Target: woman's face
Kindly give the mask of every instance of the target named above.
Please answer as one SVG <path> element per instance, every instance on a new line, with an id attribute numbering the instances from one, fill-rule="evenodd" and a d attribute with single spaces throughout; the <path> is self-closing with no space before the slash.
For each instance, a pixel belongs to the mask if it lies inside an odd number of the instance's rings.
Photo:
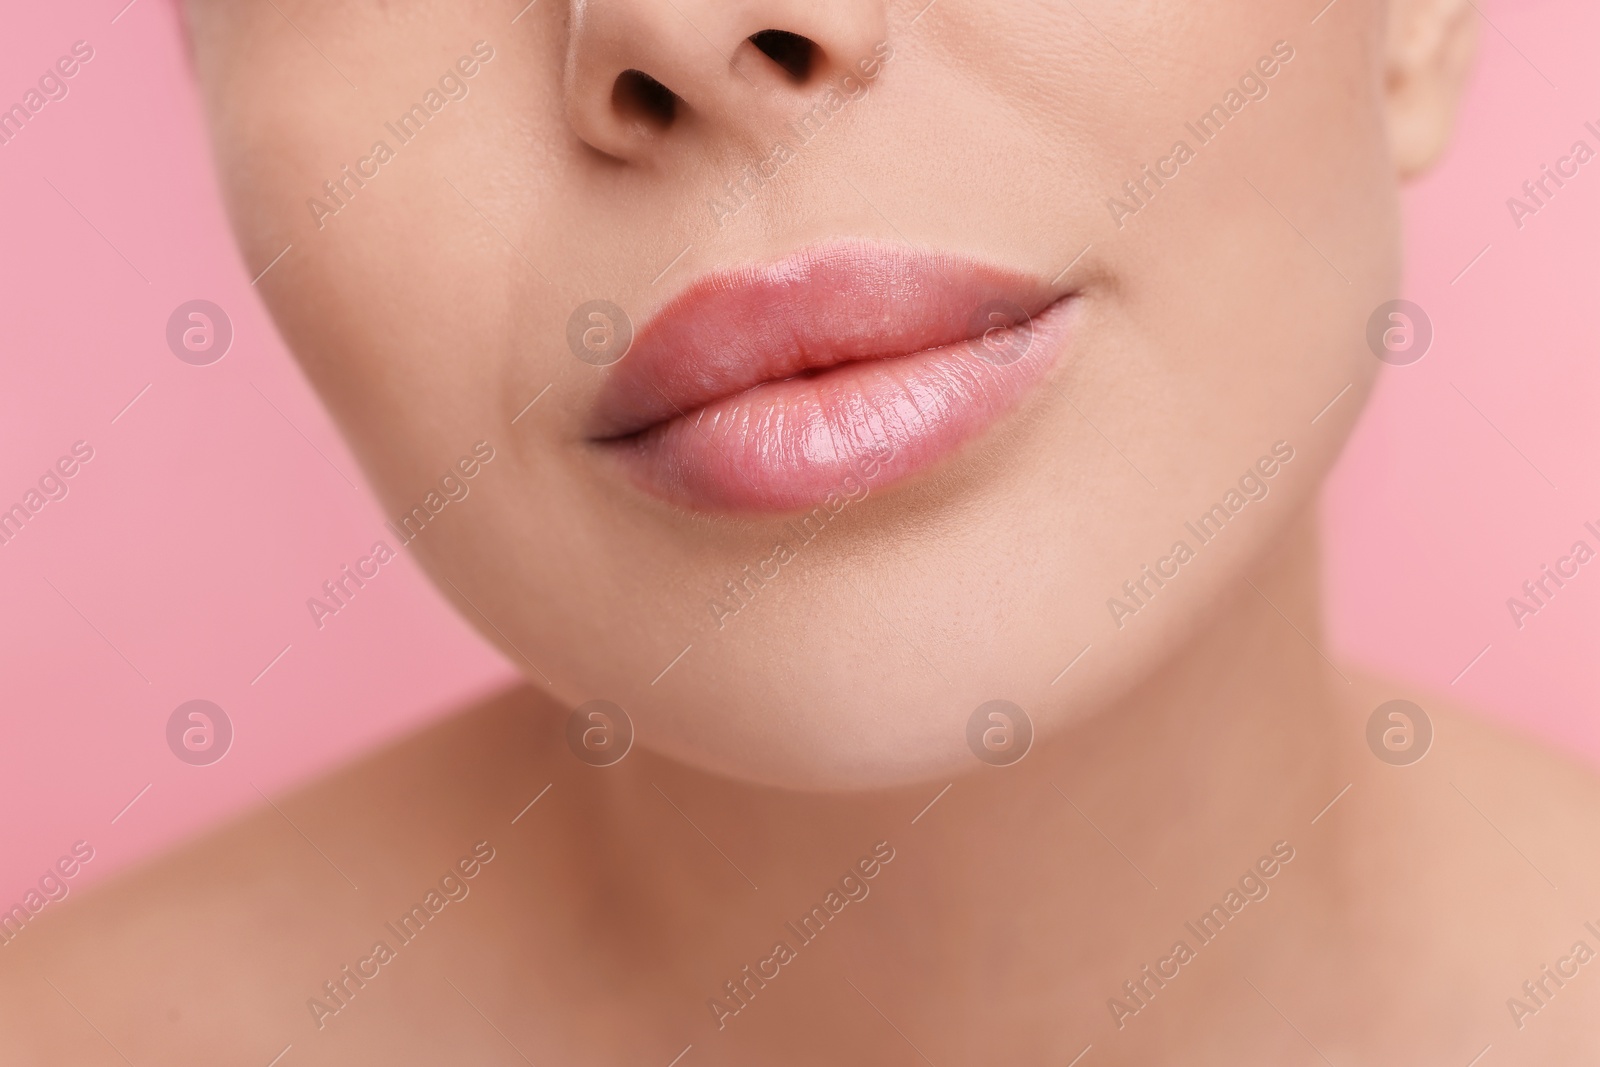
<path id="1" fill-rule="evenodd" d="M 969 766 L 968 721 L 984 702 L 1007 699 L 1028 712 L 1041 738 L 1105 709 L 1173 654 L 1314 495 L 1359 408 L 1374 368 L 1367 319 L 1397 285 L 1396 179 L 1385 118 L 1385 9 L 1374 0 L 1316 4 L 1238 0 L 915 0 L 536 0 L 190 0 L 191 28 L 232 216 L 252 275 L 291 245 L 258 285 L 290 344 L 362 460 L 393 527 L 373 530 L 393 550 L 412 549 L 468 618 L 568 706 L 606 698 L 630 713 L 640 745 L 745 780 L 804 787 L 871 787 Z"/>

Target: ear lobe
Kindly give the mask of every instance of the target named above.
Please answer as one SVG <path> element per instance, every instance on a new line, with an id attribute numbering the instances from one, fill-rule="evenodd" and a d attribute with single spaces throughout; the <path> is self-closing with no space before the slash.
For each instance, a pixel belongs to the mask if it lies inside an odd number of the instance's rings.
<path id="1" fill-rule="evenodd" d="M 1385 106 L 1391 151 L 1399 178 L 1413 178 L 1436 162 L 1450 138 L 1463 89 L 1475 57 L 1479 17 L 1472 0 L 1390 0 L 1385 53 Z"/>

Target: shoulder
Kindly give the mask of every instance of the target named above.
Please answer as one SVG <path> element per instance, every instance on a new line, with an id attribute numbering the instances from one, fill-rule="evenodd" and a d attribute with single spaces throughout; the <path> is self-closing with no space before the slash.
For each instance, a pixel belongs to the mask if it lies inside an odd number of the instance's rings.
<path id="1" fill-rule="evenodd" d="M 1444 788 L 1469 803 L 1479 794 L 1497 810 L 1516 819 L 1537 815 L 1539 836 L 1559 837 L 1568 845 L 1574 844 L 1571 834 L 1589 837 L 1600 831 L 1600 767 L 1521 727 L 1457 699 L 1387 679 L 1360 674 L 1354 679 L 1349 710 L 1374 761 L 1396 768 L 1421 784 Z M 1395 729 L 1394 745 L 1420 744 L 1425 747 L 1411 762 L 1404 758 L 1387 761 L 1377 753 L 1384 748 L 1383 732 Z"/>
<path id="2" fill-rule="evenodd" d="M 297 791 L 275 800 L 194 842 L 74 898 L 56 915 L 46 914 L 0 951 L 0 1064 L 235 1061 L 247 1049 L 266 1063 L 317 1021 L 307 1002 L 385 934 L 383 923 L 404 914 L 414 902 L 443 902 L 472 890 L 466 871 L 482 886 L 499 842 L 518 830 L 510 820 L 532 799 L 554 753 L 550 735 L 560 718 L 535 692 L 521 689 L 503 693 Z"/>
<path id="3" fill-rule="evenodd" d="M 1347 728 L 1352 759 L 1348 796 L 1323 818 L 1321 829 L 1338 836 L 1355 878 L 1348 892 L 1356 903 L 1353 939 L 1363 947 L 1361 966 L 1390 968 L 1404 979 L 1371 982 L 1371 992 L 1383 1002 L 1370 1016 L 1387 1020 L 1386 1033 L 1452 1035 L 1468 1045 L 1462 1062 L 1490 1043 L 1504 1062 L 1571 1062 L 1600 1053 L 1600 1037 L 1589 1022 L 1600 1013 L 1600 963 L 1579 968 L 1573 954 L 1600 959 L 1600 901 L 1590 894 L 1600 882 L 1600 777 L 1588 763 L 1464 703 L 1387 680 L 1353 678 Z M 1403 757 L 1385 746 L 1383 731 L 1392 729 L 1391 746 L 1426 745 Z M 1545 977 L 1549 967 L 1568 975 L 1564 982 Z"/>

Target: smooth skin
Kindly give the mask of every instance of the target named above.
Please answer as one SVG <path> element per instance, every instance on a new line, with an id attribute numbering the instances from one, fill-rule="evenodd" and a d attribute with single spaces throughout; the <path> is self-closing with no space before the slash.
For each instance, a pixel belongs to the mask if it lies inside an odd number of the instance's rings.
<path id="1" fill-rule="evenodd" d="M 64 906 L 0 952 L 0 1063 L 269 1063 L 279 1063 L 802 1064 L 1470 1063 L 1579 1064 L 1600 1053 L 1600 962 L 1582 966 L 1517 1025 L 1505 1003 L 1600 926 L 1600 798 L 1591 774 L 1444 704 L 1328 662 L 1321 637 L 1314 502 L 1376 372 L 1364 324 L 1398 284 L 1397 189 L 1445 148 L 1478 18 L 1466 0 L 1341 0 L 1334 6 L 1245 3 L 879 5 L 865 0 L 555 3 L 192 1 L 188 12 L 221 175 L 247 264 L 297 248 L 262 284 L 269 307 L 393 515 L 411 504 L 473 440 L 491 440 L 503 458 L 413 546 L 447 593 L 468 595 L 532 681 Z M 985 258 L 1080 295 L 1075 337 L 1047 383 L 990 434 L 927 476 L 870 495 L 724 628 L 712 624 L 708 597 L 772 544 L 777 519 L 690 514 L 644 495 L 604 463 L 580 429 L 606 374 L 567 351 L 566 317 L 598 294 L 642 321 L 694 276 L 840 237 L 901 241 Z M 1105 603 L 1280 439 L 1295 449 L 1270 490 L 1121 627 Z M 895 57 L 793 162 L 722 224 L 706 203 L 854 61 L 887 39 Z M 494 47 L 470 87 L 319 228 L 307 201 L 479 39 Z M 1119 228 L 1105 203 L 1281 40 L 1295 55 L 1210 145 Z M 420 935 L 321 1025 L 308 1003 L 480 840 L 496 855 Z M 1295 858 L 1120 1029 L 1109 1002 L 1280 841 Z M 895 857 L 731 1019 L 706 1006 L 879 841 Z M 565 743 L 566 709 L 596 696 L 624 705 L 639 729 L 634 751 L 607 769 L 580 764 Z M 1029 709 L 1039 736 L 1021 763 L 990 768 L 966 748 L 967 716 L 995 697 Z M 1408 695 L 1428 710 L 1436 736 L 1420 763 L 1392 767 L 1367 749 L 1366 719 L 1380 702 Z M 746 39 L 774 27 L 817 43 L 816 69 L 798 85 Z M 644 70 L 678 97 L 670 124 L 613 89 L 625 70 Z M 305 43 L 309 37 L 363 88 L 355 93 Z M 510 421 L 548 383 L 536 415 Z"/>

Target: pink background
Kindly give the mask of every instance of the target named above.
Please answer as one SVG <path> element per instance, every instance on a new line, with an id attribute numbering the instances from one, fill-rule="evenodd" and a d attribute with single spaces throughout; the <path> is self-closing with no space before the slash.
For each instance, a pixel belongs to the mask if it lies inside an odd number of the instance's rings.
<path id="1" fill-rule="evenodd" d="M 173 4 L 101 0 L 17 7 L 0 42 L 0 103 L 10 103 L 79 38 L 91 42 L 96 55 L 0 154 L 5 253 L 0 259 L 4 388 L 0 390 L 0 507 L 9 507 L 80 438 L 96 449 L 62 501 L 50 503 L 0 555 L 0 665 L 7 728 L 0 777 L 0 905 L 12 902 L 77 838 L 98 849 L 79 887 L 350 756 L 513 678 L 513 671 L 448 609 L 404 554 L 317 632 L 304 601 L 384 533 L 355 465 L 279 341 L 249 282 L 265 265 L 239 262 L 218 201 Z M 1518 232 L 1504 201 L 1581 137 L 1600 147 L 1582 122 L 1600 123 L 1599 8 L 1574 0 L 1483 0 L 1482 58 L 1451 157 L 1407 198 L 1408 296 L 1430 311 L 1437 338 L 1420 364 L 1389 371 L 1327 495 L 1332 643 L 1347 657 L 1479 705 L 1592 759 L 1600 758 L 1596 648 L 1600 561 L 1517 631 L 1504 601 L 1600 519 L 1596 479 L 1600 266 L 1600 159 L 1590 164 Z M 184 766 L 165 747 L 164 724 L 176 705 L 199 696 L 223 705 L 236 725 L 233 751 L 211 768 Z M 200 297 L 223 305 L 235 324 L 232 351 L 209 368 L 180 364 L 165 347 L 164 324 L 176 305 Z"/>

